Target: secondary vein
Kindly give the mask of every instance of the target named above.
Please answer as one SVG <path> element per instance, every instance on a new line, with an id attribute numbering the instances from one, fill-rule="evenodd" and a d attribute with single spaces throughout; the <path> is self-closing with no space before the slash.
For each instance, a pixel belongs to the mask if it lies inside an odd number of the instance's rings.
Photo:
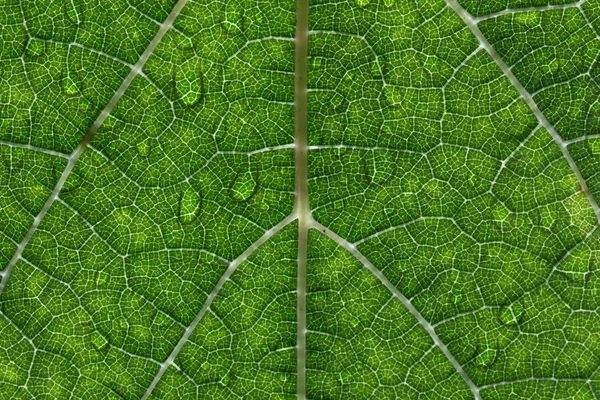
<path id="1" fill-rule="evenodd" d="M 296 219 L 296 215 L 293 213 L 269 230 L 233 261 L 229 265 L 205 301 L 202 307 L 192 322 L 188 327 L 169 356 L 161 365 L 156 375 L 150 385 L 141 399 L 141 400 L 147 400 L 166 371 L 174 362 L 177 357 L 210 307 L 224 285 L 230 278 L 237 268 L 263 244 L 278 232 Z"/>
<path id="2" fill-rule="evenodd" d="M 392 284 L 379 269 L 378 269 L 352 244 L 316 221 L 312 221 L 310 227 L 327 236 L 333 240 L 339 245 L 344 248 L 363 264 L 365 268 L 372 272 L 378 279 L 404 306 L 415 318 L 418 322 L 427 332 L 437 347 L 439 348 L 463 379 L 471 391 L 476 400 L 481 400 L 480 390 L 471 379 L 462 366 L 454 357 L 447 347 L 440 339 L 431 323 L 428 322 L 414 306 L 409 299 L 404 296 L 397 287 Z"/>
<path id="3" fill-rule="evenodd" d="M 594 212 L 599 224 L 600 222 L 600 207 L 591 193 L 583 176 L 567 148 L 567 143 L 562 138 L 540 109 L 530 94 L 516 77 L 510 68 L 492 46 L 480 30 L 476 19 L 471 15 L 455 0 L 445 0 L 448 6 L 456 12 L 479 42 L 481 47 L 485 49 L 514 87 L 541 124 L 550 134 L 560 149 L 563 155 L 578 181 L 582 191 L 587 198 Z"/>
<path id="4" fill-rule="evenodd" d="M 113 96 L 105 106 L 85 135 L 83 139 L 68 158 L 67 165 L 52 191 L 51 194 L 38 214 L 7 265 L 2 274 L 2 279 L 0 282 L 0 295 L 1 295 L 15 266 L 20 259 L 24 250 L 35 233 L 51 207 L 58 197 L 68 178 L 72 172 L 80 156 L 90 143 L 92 139 L 133 81 L 140 72 L 153 52 L 172 25 L 188 0 L 179 0 L 163 23 L 154 37 Z"/>

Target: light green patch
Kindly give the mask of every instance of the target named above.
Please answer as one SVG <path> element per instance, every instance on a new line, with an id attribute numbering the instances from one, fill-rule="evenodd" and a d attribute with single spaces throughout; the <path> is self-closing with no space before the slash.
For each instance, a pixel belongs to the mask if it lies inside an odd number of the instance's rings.
<path id="1" fill-rule="evenodd" d="M 63 92 L 68 96 L 72 96 L 76 95 L 79 91 L 79 90 L 75 82 L 69 77 L 64 77 L 62 80 L 61 84 Z"/>
<path id="2" fill-rule="evenodd" d="M 27 55 L 32 56 L 32 57 L 39 56 L 45 53 L 46 49 L 46 43 L 40 40 L 32 39 L 28 42 L 26 50 Z"/>
<path id="3" fill-rule="evenodd" d="M 252 173 L 248 172 L 238 175 L 231 189 L 231 194 L 234 199 L 238 201 L 246 201 L 255 193 L 257 186 L 255 179 Z"/>
<path id="4" fill-rule="evenodd" d="M 93 345 L 96 349 L 100 350 L 104 349 L 107 346 L 108 342 L 105 337 L 104 337 L 99 333 L 95 331 L 94 331 L 91 336 L 91 341 Z"/>
<path id="5" fill-rule="evenodd" d="M 201 209 L 201 205 L 202 201 L 199 192 L 190 186 L 186 186 L 182 191 L 179 210 L 179 219 L 182 223 L 187 224 L 191 223 L 197 218 L 199 214 Z"/>

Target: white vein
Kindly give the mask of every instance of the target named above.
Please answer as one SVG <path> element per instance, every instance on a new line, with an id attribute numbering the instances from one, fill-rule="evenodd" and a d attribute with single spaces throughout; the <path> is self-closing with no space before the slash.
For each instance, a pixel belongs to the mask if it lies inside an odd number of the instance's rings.
<path id="1" fill-rule="evenodd" d="M 24 250 L 61 191 L 74 168 L 80 156 L 86 148 L 95 134 L 112 111 L 134 79 L 141 71 L 148 59 L 172 25 L 184 6 L 188 0 L 179 0 L 150 43 L 113 96 L 98 116 L 86 134 L 84 138 L 68 158 L 67 166 L 56 184 L 50 196 L 34 220 L 26 235 L 18 246 L 13 256 L 2 273 L 2 279 L 0 282 L 0 295 L 6 285 L 13 269 L 21 257 Z"/>
<path id="2" fill-rule="evenodd" d="M 529 92 L 522 85 L 512 72 L 510 68 L 496 51 L 490 44 L 477 25 L 477 20 L 472 16 L 455 0 L 445 0 L 448 6 L 453 9 L 464 22 L 472 33 L 477 39 L 482 47 L 486 50 L 523 99 L 543 127 L 549 132 L 561 151 L 577 179 L 594 212 L 599 223 L 600 223 L 600 207 L 591 193 L 584 178 L 567 148 L 567 144 L 558 133 L 555 128 L 548 120 L 539 108 Z"/>
<path id="3" fill-rule="evenodd" d="M 239 257 L 232 261 L 211 292 L 200 310 L 192 322 L 187 328 L 177 344 L 169 356 L 161 365 L 157 374 L 143 396 L 142 400 L 148 399 L 165 372 L 172 365 L 174 365 L 174 361 L 183 348 L 202 319 L 216 297 L 222 288 L 239 266 L 251 256 L 258 248 L 272 237 L 278 232 L 292 222 L 297 219 L 297 215 L 293 213 L 268 231 L 242 253 Z"/>
<path id="4" fill-rule="evenodd" d="M 511 9 L 509 8 L 496 12 L 482 16 L 478 17 L 472 17 L 473 21 L 477 23 L 482 21 L 499 17 L 506 15 L 510 15 L 519 13 L 534 12 L 538 12 L 560 10 L 564 10 L 574 8 L 579 8 L 588 1 L 586 0 L 581 0 L 576 2 L 564 4 L 552 5 L 515 8 Z"/>
<path id="5" fill-rule="evenodd" d="M 33 151 L 42 153 L 53 156 L 62 158 L 69 159 L 69 155 L 59 152 L 43 148 L 38 147 L 28 144 L 16 143 L 0 140 L 0 145 L 7 146 L 13 148 L 19 148 Z"/>
<path id="6" fill-rule="evenodd" d="M 456 360 L 447 347 L 441 340 L 435 331 L 434 327 L 428 322 L 412 304 L 409 299 L 404 296 L 397 287 L 392 284 L 379 269 L 378 269 L 352 244 L 321 224 L 313 220 L 309 227 L 316 229 L 333 240 L 339 245 L 347 250 L 381 281 L 381 282 L 406 308 L 416 319 L 421 326 L 425 329 L 434 342 L 461 376 L 471 391 L 475 399 L 481 400 L 479 389 L 474 383 L 463 368 L 460 363 Z"/>

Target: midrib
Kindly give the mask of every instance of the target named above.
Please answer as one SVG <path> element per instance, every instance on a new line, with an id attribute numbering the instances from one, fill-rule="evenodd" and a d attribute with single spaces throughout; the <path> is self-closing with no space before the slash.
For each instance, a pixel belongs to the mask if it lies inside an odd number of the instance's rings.
<path id="1" fill-rule="evenodd" d="M 295 50 L 295 93 L 294 98 L 295 150 L 295 212 L 298 217 L 297 291 L 297 400 L 306 399 L 306 274 L 308 230 L 311 217 L 308 193 L 308 162 L 307 115 L 307 76 L 309 0 L 297 0 Z"/>

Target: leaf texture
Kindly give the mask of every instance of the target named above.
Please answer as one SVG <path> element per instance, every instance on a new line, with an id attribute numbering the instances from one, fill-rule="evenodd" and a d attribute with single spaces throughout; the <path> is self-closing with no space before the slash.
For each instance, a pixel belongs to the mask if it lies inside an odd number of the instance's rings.
<path id="1" fill-rule="evenodd" d="M 7 0 L 0 4 L 0 290 L 0 398 L 12 399 L 597 399 L 600 394 L 600 244 L 598 195 L 600 191 L 600 2 L 595 0 L 219 0 L 103 1 L 69 0 Z"/>

